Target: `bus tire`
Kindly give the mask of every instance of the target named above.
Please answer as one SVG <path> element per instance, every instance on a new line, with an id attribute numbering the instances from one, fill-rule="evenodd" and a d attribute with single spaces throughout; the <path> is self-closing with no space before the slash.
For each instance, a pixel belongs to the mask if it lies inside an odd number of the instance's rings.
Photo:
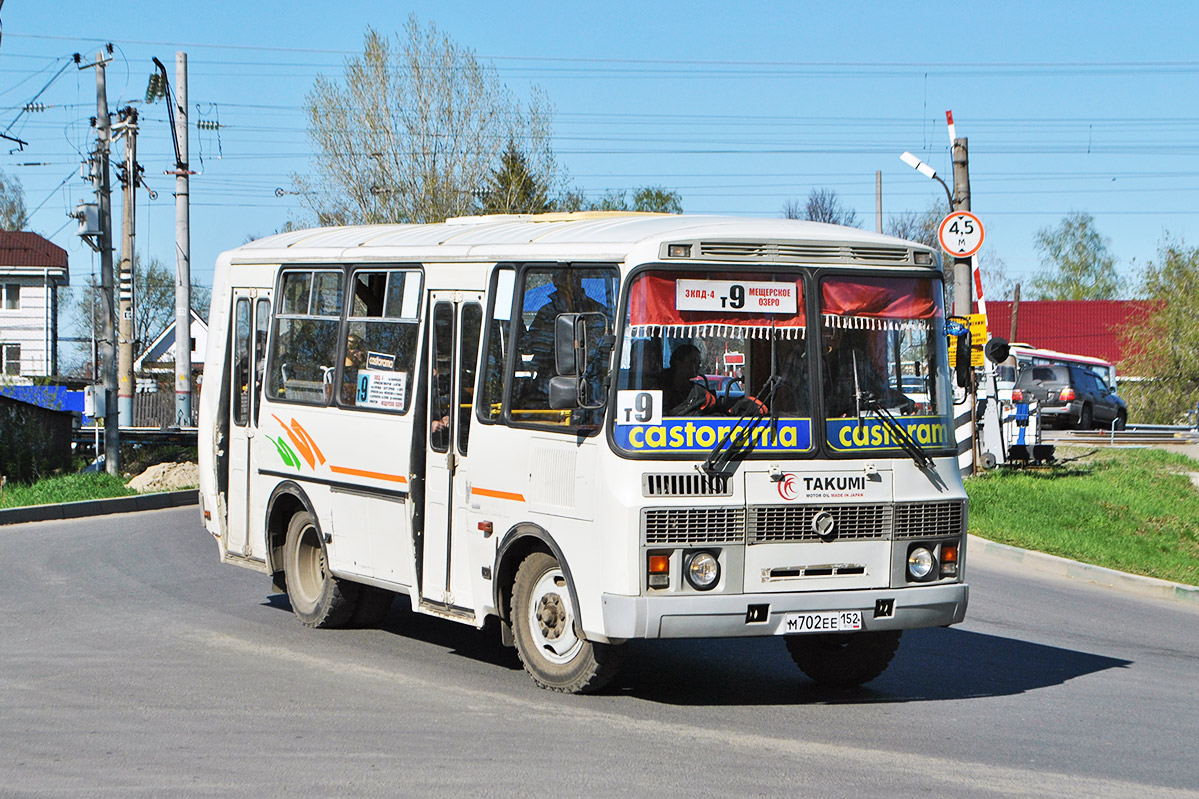
<path id="1" fill-rule="evenodd" d="M 857 686 L 874 679 L 885 671 L 898 648 L 901 631 L 878 631 L 876 632 L 838 633 L 785 636 L 785 642 L 792 659 L 807 676 L 823 686 L 844 688 Z"/>
<path id="2" fill-rule="evenodd" d="M 576 634 L 577 615 L 564 572 L 555 557 L 543 552 L 533 552 L 521 563 L 515 578 L 511 608 L 511 617 L 515 646 L 525 669 L 540 687 L 565 693 L 590 693 L 600 690 L 613 680 L 625 657 L 624 645 L 590 642 Z"/>
<path id="3" fill-rule="evenodd" d="M 287 592 L 293 611 L 306 626 L 317 628 L 334 628 L 347 626 L 353 617 L 359 593 L 358 586 L 334 577 L 329 570 L 327 553 L 324 542 L 309 513 L 302 510 L 293 515 L 289 523 L 284 550 L 284 568 Z"/>

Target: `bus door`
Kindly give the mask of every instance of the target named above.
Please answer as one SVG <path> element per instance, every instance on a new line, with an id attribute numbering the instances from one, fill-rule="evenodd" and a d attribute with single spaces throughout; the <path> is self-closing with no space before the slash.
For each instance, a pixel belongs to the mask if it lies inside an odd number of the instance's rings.
<path id="1" fill-rule="evenodd" d="M 426 443 L 425 502 L 421 586 L 421 599 L 466 611 L 474 607 L 470 581 L 469 532 L 465 527 L 468 505 L 466 490 L 470 468 L 467 456 L 479 347 L 482 312 L 482 294 L 434 290 L 431 294 L 432 310 L 428 317 L 429 367 L 427 386 L 428 421 Z"/>
<path id="2" fill-rule="evenodd" d="M 251 513 L 255 498 L 251 491 L 255 469 L 252 442 L 257 434 L 270 314 L 269 293 L 259 289 L 234 289 L 233 306 L 233 339 L 230 353 L 231 389 L 228 450 L 229 470 L 227 536 L 225 544 L 226 554 L 263 560 L 266 553 L 252 550 L 249 534 Z"/>

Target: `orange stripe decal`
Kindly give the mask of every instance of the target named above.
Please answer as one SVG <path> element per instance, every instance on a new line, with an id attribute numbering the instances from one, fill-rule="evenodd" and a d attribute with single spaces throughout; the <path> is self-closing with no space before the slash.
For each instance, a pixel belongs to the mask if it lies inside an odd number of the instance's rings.
<path id="1" fill-rule="evenodd" d="M 473 485 L 470 492 L 475 495 L 522 502 L 525 502 L 525 498 L 522 494 L 482 488 Z"/>
<path id="2" fill-rule="evenodd" d="M 293 418 L 291 421 L 291 425 L 297 432 L 303 436 L 314 452 L 317 460 L 323 465 L 326 461 L 320 449 L 310 434 L 300 425 L 298 421 Z"/>
<path id="3" fill-rule="evenodd" d="M 399 483 L 408 483 L 405 476 L 356 469 L 330 465 L 330 470 L 335 473 Z"/>

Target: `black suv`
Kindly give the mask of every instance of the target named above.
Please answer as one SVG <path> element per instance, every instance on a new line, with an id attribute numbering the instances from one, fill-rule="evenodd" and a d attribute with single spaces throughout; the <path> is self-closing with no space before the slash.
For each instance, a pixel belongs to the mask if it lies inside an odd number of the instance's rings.
<path id="1" fill-rule="evenodd" d="M 1046 425 L 1055 422 L 1081 429 L 1111 429 L 1113 423 L 1118 431 L 1124 429 L 1127 418 L 1126 404 L 1097 374 L 1081 366 L 1067 365 L 1027 365 L 1021 370 L 1013 390 L 1013 402 L 1036 400 L 1039 404 L 1041 419 Z"/>

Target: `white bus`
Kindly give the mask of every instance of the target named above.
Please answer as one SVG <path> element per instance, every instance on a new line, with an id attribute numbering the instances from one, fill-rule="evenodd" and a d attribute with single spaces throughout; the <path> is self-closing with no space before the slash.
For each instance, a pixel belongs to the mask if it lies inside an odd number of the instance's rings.
<path id="1" fill-rule="evenodd" d="M 223 560 L 268 574 L 304 624 L 315 628 L 375 624 L 401 594 L 414 610 L 481 628 L 491 617 L 539 686 L 572 693 L 598 690 L 615 676 L 630 639 L 779 636 L 802 671 L 821 683 L 852 685 L 874 679 L 887 667 L 904 629 L 955 624 L 964 618 L 968 593 L 963 568 L 968 507 L 955 456 L 941 276 L 934 253 L 924 246 L 855 229 L 799 221 L 668 215 L 573 214 L 453 219 L 441 224 L 327 228 L 277 234 L 223 254 L 216 265 L 200 416 L 201 512 Z M 737 385 L 713 386 L 708 376 L 725 374 L 725 353 L 740 354 Z M 903 393 L 916 383 L 919 402 Z"/>

